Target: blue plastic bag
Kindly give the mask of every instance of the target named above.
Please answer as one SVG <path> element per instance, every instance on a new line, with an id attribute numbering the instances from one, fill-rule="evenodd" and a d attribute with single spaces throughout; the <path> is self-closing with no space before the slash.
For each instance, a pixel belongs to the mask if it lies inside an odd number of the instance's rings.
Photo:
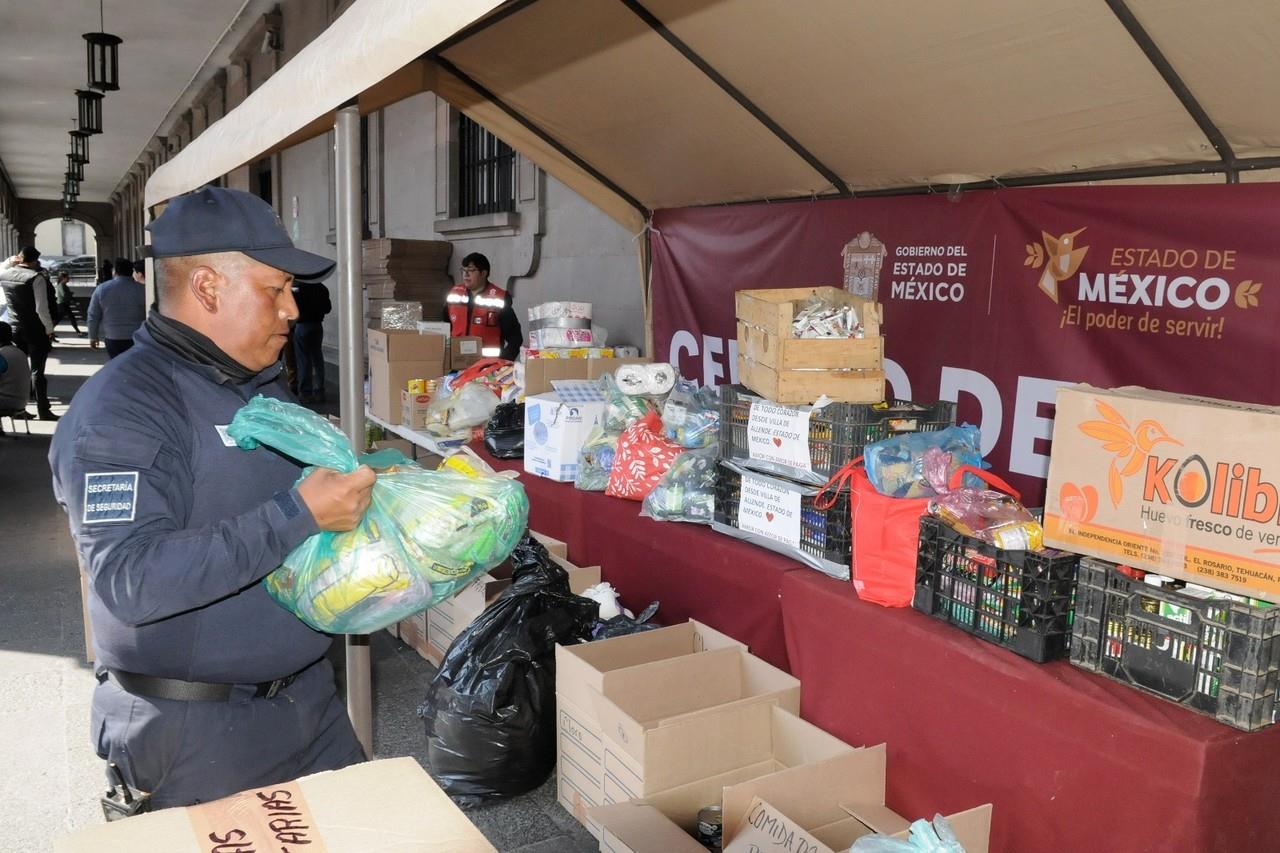
<path id="1" fill-rule="evenodd" d="M 864 463 L 868 478 L 877 491 L 886 496 L 898 498 L 923 498 L 945 492 L 949 474 L 965 464 L 984 470 L 990 467 L 981 457 L 979 429 L 975 426 L 952 426 L 939 431 L 906 433 L 867 445 L 864 450 Z M 926 453 L 934 448 L 949 456 L 945 471 L 927 471 L 925 463 Z M 983 488 L 983 483 L 971 474 L 965 474 L 963 485 L 970 488 Z"/>
<path id="2" fill-rule="evenodd" d="M 966 853 L 945 817 L 936 814 L 932 822 L 922 819 L 914 821 L 910 827 L 909 840 L 896 839 L 880 834 L 864 836 L 856 840 L 848 853 Z"/>
<path id="3" fill-rule="evenodd" d="M 266 445 L 308 465 L 349 472 L 366 463 L 379 471 L 368 511 L 358 527 L 345 533 L 321 532 L 306 539 L 263 581 L 273 598 L 313 628 L 330 633 L 371 633 L 436 604 L 507 558 L 527 527 L 528 502 L 523 487 L 514 480 L 493 476 L 471 477 L 451 471 L 426 471 L 395 450 L 387 450 L 358 458 L 346 437 L 324 418 L 291 403 L 257 396 L 238 412 L 227 431 L 242 449 Z"/>

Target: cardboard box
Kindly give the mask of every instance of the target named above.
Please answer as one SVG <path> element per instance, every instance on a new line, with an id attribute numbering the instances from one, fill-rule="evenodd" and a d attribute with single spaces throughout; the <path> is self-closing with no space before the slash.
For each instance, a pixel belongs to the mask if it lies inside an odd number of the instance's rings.
<path id="1" fill-rule="evenodd" d="M 445 361 L 447 337 L 436 334 L 420 334 L 416 330 L 368 328 L 368 345 L 370 360 L 376 358 L 384 363 L 403 361 L 424 361 L 441 362 Z"/>
<path id="2" fill-rule="evenodd" d="M 524 391 L 526 398 L 553 392 L 552 380 L 573 379 L 598 379 L 605 373 L 612 373 L 621 365 L 649 363 L 649 359 L 638 357 L 618 358 L 547 358 L 527 359 L 523 362 L 524 380 Z"/>
<path id="3" fill-rule="evenodd" d="M 427 853 L 494 853 L 495 849 L 451 801 L 413 758 L 404 757 L 370 762 L 247 791 L 223 799 L 186 808 L 173 808 L 89 827 L 55 841 L 56 853 L 110 853 L 158 849 L 171 853 L 201 853 L 215 848 L 209 838 L 235 838 L 236 850 L 310 849 L 307 844 L 334 852 L 406 849 Z M 296 829 L 272 829 L 267 822 L 284 818 Z"/>
<path id="4" fill-rule="evenodd" d="M 401 420 L 400 393 L 411 379 L 443 376 L 446 353 L 445 337 L 431 334 L 420 334 L 412 330 L 369 328 L 368 333 L 369 388 L 369 408 L 373 415 L 391 424 L 399 424 Z"/>
<path id="5" fill-rule="evenodd" d="M 476 336 L 451 337 L 449 344 L 450 351 L 449 370 L 454 371 L 463 369 L 482 359 L 482 339 Z"/>
<path id="6" fill-rule="evenodd" d="M 769 707 L 751 710 L 750 705 L 777 705 L 794 715 L 799 713 L 800 681 L 739 648 L 723 648 L 604 674 L 601 690 L 592 696 L 603 739 L 603 803 L 620 802 L 644 796 L 747 765 L 746 756 L 758 756 L 762 763 L 768 737 Z M 752 730 L 745 720 L 755 720 L 758 726 Z"/>
<path id="7" fill-rule="evenodd" d="M 703 624 L 691 621 L 642 633 L 572 646 L 558 646 L 556 652 L 558 731 L 558 802 L 599 839 L 601 827 L 589 818 L 589 809 L 603 803 L 604 767 L 603 735 L 592 696 L 602 688 L 605 675 L 611 672 L 719 648 L 747 648 L 744 644 Z"/>
<path id="8" fill-rule="evenodd" d="M 908 838 L 910 821 L 884 806 L 886 747 L 882 744 L 766 775 L 725 788 L 722 817 L 724 853 L 742 853 L 778 849 L 811 853 L 843 853 L 859 838 L 877 831 L 901 839 Z M 591 813 L 613 845 L 606 849 L 629 853 L 693 853 L 704 848 L 683 846 L 673 829 L 689 838 L 695 827 L 689 818 L 672 819 L 663 796 L 594 808 Z M 946 816 L 967 853 L 988 853 L 992 807 L 988 804 Z"/>
<path id="9" fill-rule="evenodd" d="M 1106 390 L 1079 385 L 1059 390 L 1045 512 L 1045 544 L 1247 596 L 1280 602 L 1280 408 L 1130 388 Z"/>
<path id="10" fill-rule="evenodd" d="M 710 803 L 725 803 L 743 797 L 749 783 L 850 753 L 856 749 L 776 705 L 764 701 L 710 710 L 655 729 L 646 737 L 647 761 L 644 798 L 680 827 L 691 829 L 696 826 L 698 810 Z M 625 802 L 634 798 L 615 795 L 616 782 L 607 774 L 604 803 Z"/>
<path id="11" fill-rule="evenodd" d="M 605 407 L 604 402 L 564 403 L 554 393 L 525 398 L 524 472 L 563 482 L 573 481 L 577 472 L 579 452 L 589 433 L 602 419 Z"/>
<path id="12" fill-rule="evenodd" d="M 407 390 L 400 390 L 400 405 L 401 409 L 400 424 L 414 430 L 421 430 L 426 428 L 426 422 L 427 410 L 432 398 L 428 395 L 412 393 Z"/>

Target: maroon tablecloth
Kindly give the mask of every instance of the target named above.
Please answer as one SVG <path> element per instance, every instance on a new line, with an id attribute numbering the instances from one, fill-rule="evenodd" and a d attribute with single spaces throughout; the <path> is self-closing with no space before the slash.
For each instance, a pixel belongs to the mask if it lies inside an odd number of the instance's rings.
<path id="1" fill-rule="evenodd" d="M 601 565 L 602 576 L 617 588 L 626 606 L 637 612 L 653 600 L 660 601 L 659 620 L 667 625 L 693 617 L 747 644 L 753 653 L 778 667 L 788 668 L 780 602 L 782 576 L 791 570 L 812 572 L 802 564 L 714 532 L 702 525 L 657 521 L 639 516 L 641 503 L 575 489 L 571 483 L 560 483 L 524 473 L 522 460 L 497 460 L 476 448 L 495 468 L 519 471 L 530 501 L 530 528 L 567 542 L 571 560 L 580 565 Z"/>
<path id="2" fill-rule="evenodd" d="M 910 818 L 994 803 L 993 853 L 1092 851 L 1191 853 L 1280 850 L 1280 782 L 1280 725 L 1251 735 L 1061 662 L 1039 666 L 910 609 L 887 609 L 858 600 L 851 587 L 813 572 L 789 572 L 783 579 L 783 610 L 790 664 L 802 683 L 802 716 L 854 745 L 888 744 L 888 805 Z"/>
<path id="3" fill-rule="evenodd" d="M 849 584 L 832 580 L 792 560 L 698 527 L 639 518 L 639 504 L 521 474 L 530 498 L 532 527 L 566 541 L 575 562 L 598 565 L 633 609 L 657 598 L 665 622 L 696 618 L 749 644 L 753 651 L 802 679 L 802 716 L 854 745 L 889 744 L 888 805 L 911 818 L 994 803 L 993 853 L 1206 853 L 1241 853 L 1280 849 L 1280 782 L 1280 725 L 1251 735 L 1061 662 L 1039 666 L 910 609 L 887 609 L 858 600 Z M 497 467 L 522 470 L 522 463 L 491 460 Z"/>

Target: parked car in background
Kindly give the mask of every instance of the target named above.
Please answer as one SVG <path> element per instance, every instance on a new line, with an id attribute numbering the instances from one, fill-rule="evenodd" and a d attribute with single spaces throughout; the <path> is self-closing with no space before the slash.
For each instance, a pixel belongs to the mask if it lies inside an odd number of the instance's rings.
<path id="1" fill-rule="evenodd" d="M 81 255 L 67 258 L 56 264 L 48 260 L 44 260 L 44 266 L 50 270 L 55 276 L 62 271 L 66 271 L 70 273 L 73 284 L 87 283 L 91 285 L 96 283 L 98 262 L 96 257 L 92 255 Z"/>

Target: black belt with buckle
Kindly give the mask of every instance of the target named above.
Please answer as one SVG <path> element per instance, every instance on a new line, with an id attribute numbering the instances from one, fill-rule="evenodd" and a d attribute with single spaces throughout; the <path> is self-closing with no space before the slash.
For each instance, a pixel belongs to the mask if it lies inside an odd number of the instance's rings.
<path id="1" fill-rule="evenodd" d="M 180 701 L 224 702 L 229 700 L 239 684 L 200 682 L 146 675 L 113 669 L 105 669 L 97 675 L 100 684 L 109 677 L 114 680 L 121 689 L 130 694 L 150 698 Z M 273 698 L 319 661 L 319 659 L 292 674 L 281 678 L 256 684 L 253 698 Z"/>

